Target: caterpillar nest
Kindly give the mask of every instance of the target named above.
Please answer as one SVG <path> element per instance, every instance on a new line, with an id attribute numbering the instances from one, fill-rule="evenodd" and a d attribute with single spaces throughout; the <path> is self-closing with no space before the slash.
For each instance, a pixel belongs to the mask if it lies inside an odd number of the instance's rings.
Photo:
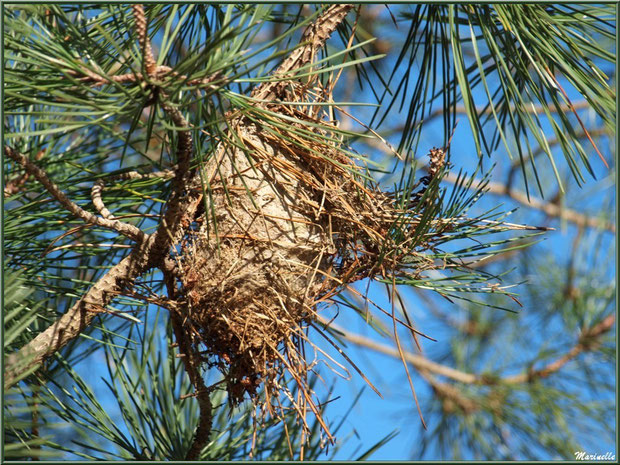
<path id="1" fill-rule="evenodd" d="M 306 329 L 314 321 L 319 303 L 327 301 L 350 283 L 378 272 L 377 262 L 390 243 L 388 232 L 398 214 L 394 201 L 364 176 L 364 170 L 344 153 L 339 133 L 332 123 L 301 110 L 273 104 L 268 107 L 271 117 L 263 121 L 240 117 L 230 123 L 226 141 L 221 141 L 216 152 L 202 169 L 208 184 L 208 197 L 195 227 L 185 238 L 182 248 L 182 286 L 189 304 L 188 317 L 206 351 L 208 362 L 223 373 L 231 404 L 236 405 L 248 395 L 255 400 L 260 386 L 264 384 L 267 401 L 277 405 L 283 390 L 289 399 L 287 371 L 303 393 L 310 393 L 306 376 L 317 360 L 307 360 L 303 345 L 308 343 Z M 284 114 L 296 119 L 292 126 L 289 118 L 282 126 Z"/>

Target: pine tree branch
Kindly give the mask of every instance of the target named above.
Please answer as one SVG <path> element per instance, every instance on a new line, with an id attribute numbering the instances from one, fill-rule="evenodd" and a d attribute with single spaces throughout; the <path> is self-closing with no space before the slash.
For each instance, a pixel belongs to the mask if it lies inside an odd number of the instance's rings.
<path id="1" fill-rule="evenodd" d="M 130 224 L 115 220 L 98 217 L 83 209 L 74 202 L 70 200 L 64 192 L 62 192 L 58 186 L 50 180 L 46 172 L 38 167 L 33 163 L 24 155 L 5 145 L 4 150 L 5 155 L 21 165 L 28 173 L 36 178 L 46 189 L 62 206 L 76 217 L 82 220 L 88 224 L 93 224 L 110 229 L 124 235 L 138 243 L 144 242 L 148 235 L 135 226 Z"/>
<path id="2" fill-rule="evenodd" d="M 72 76 L 84 76 L 78 79 L 81 82 L 90 84 L 92 87 L 96 87 L 112 83 L 112 82 L 120 84 L 129 83 L 143 82 L 145 78 L 142 73 L 128 73 L 106 77 L 98 74 L 86 68 L 80 68 L 80 72 L 73 70 L 66 70 L 66 73 Z M 151 77 L 154 81 L 162 81 L 169 77 L 173 78 L 178 82 L 186 81 L 184 84 L 188 86 L 195 86 L 200 87 L 205 86 L 217 91 L 218 86 L 213 83 L 217 81 L 226 81 L 226 79 L 219 71 L 203 78 L 188 79 L 188 76 L 177 73 L 173 69 L 168 66 L 163 65 L 156 67 Z"/>
<path id="3" fill-rule="evenodd" d="M 135 247 L 131 254 L 123 259 L 113 267 L 87 291 L 85 295 L 77 302 L 60 318 L 17 352 L 9 355 L 5 358 L 4 388 L 8 389 L 21 379 L 23 375 L 36 369 L 46 359 L 61 349 L 69 342 L 80 335 L 82 331 L 88 327 L 96 315 L 105 309 L 112 299 L 132 285 L 133 280 L 147 269 L 148 256 L 144 252 L 146 242 Z"/>
<path id="4" fill-rule="evenodd" d="M 319 16 L 315 22 L 307 27 L 302 35 L 300 42 L 301 46 L 293 51 L 272 74 L 273 77 L 283 78 L 294 73 L 294 71 L 311 62 L 322 47 L 346 16 L 353 5 L 351 4 L 335 4 L 330 6 Z M 279 97 L 282 92 L 289 84 L 286 80 L 264 82 L 252 91 L 251 97 L 261 100 L 273 100 Z"/>
<path id="5" fill-rule="evenodd" d="M 616 229 L 615 225 L 611 222 L 588 216 L 571 209 L 564 208 L 557 204 L 552 202 L 546 202 L 540 199 L 530 196 L 523 192 L 510 188 L 502 183 L 488 182 L 486 188 L 489 193 L 497 195 L 504 195 L 529 208 L 535 209 L 540 211 L 551 217 L 560 218 L 581 227 L 586 227 L 602 229 L 615 233 Z M 458 179 L 456 175 L 448 173 L 443 179 L 452 184 L 456 183 Z M 477 186 L 481 182 L 478 180 L 474 180 L 471 186 Z"/>
<path id="6" fill-rule="evenodd" d="M 169 251 L 170 245 L 186 220 L 187 209 L 182 204 L 183 194 L 188 180 L 191 173 L 189 169 L 193 145 L 188 123 L 179 111 L 168 103 L 163 101 L 162 107 L 178 128 L 177 137 L 175 176 L 172 185 L 172 191 L 157 231 L 150 237 L 134 226 L 117 221 L 98 217 L 84 210 L 72 201 L 53 183 L 49 179 L 46 173 L 31 162 L 23 155 L 5 146 L 5 154 L 21 165 L 41 183 L 59 203 L 75 216 L 89 223 L 100 225 L 135 238 L 138 243 L 130 255 L 113 267 L 87 291 L 85 295 L 65 314 L 16 353 L 7 357 L 5 365 L 4 382 L 5 388 L 12 386 L 25 374 L 34 370 L 46 359 L 58 351 L 90 325 L 96 314 L 102 312 L 115 296 L 133 287 L 133 280 L 149 269 L 159 266 Z M 138 31 L 146 54 L 149 49 L 145 45 L 145 31 Z M 141 9 L 134 9 L 139 16 Z M 187 202 L 191 201 L 192 197 L 186 197 Z M 144 62 L 150 62 L 148 55 Z"/>
<path id="7" fill-rule="evenodd" d="M 478 379 L 476 375 L 459 371 L 450 367 L 436 363 L 421 355 L 414 354 L 410 352 L 403 352 L 402 356 L 406 362 L 410 363 L 418 369 L 434 373 L 454 380 L 466 384 L 479 384 Z M 388 345 L 379 343 L 357 334 L 348 331 L 343 328 L 332 323 L 329 326 L 345 339 L 353 344 L 371 349 L 377 352 L 394 357 L 401 360 L 401 355 L 398 350 Z"/>
<path id="8" fill-rule="evenodd" d="M 571 348 L 568 352 L 558 359 L 550 363 L 539 369 L 504 378 L 502 382 L 508 384 L 528 383 L 538 379 L 545 378 L 558 371 L 569 362 L 585 351 L 595 350 L 599 343 L 598 339 L 604 334 L 611 330 L 615 323 L 615 314 L 611 314 L 595 326 L 583 330 L 576 345 Z"/>
<path id="9" fill-rule="evenodd" d="M 101 194 L 105 186 L 103 178 L 96 181 L 91 190 L 91 197 L 93 204 L 97 210 L 104 218 L 112 220 L 117 219 L 107 208 L 104 202 L 103 202 Z M 174 169 L 144 174 L 135 171 L 107 177 L 106 180 L 134 180 L 154 178 L 158 177 L 161 178 L 174 178 Z"/>
<path id="10" fill-rule="evenodd" d="M 212 427 L 213 416 L 210 395 L 210 391 L 206 386 L 200 370 L 201 362 L 200 356 L 193 348 L 191 337 L 188 332 L 184 330 L 182 316 L 183 310 L 170 311 L 171 323 L 181 358 L 191 383 L 194 387 L 200 410 L 198 425 L 191 445 L 186 455 L 186 460 L 198 460 L 201 452 L 209 440 Z M 176 296 L 176 277 L 175 273 L 176 265 L 171 259 L 165 259 L 161 267 L 169 298 L 173 300 Z"/>
<path id="11" fill-rule="evenodd" d="M 576 345 L 563 356 L 539 369 L 504 378 L 468 373 L 434 362 L 421 355 L 414 354 L 410 352 L 404 352 L 400 354 L 398 350 L 390 346 L 373 341 L 363 336 L 348 331 L 332 323 L 329 326 L 339 333 L 343 338 L 356 345 L 368 348 L 380 353 L 399 359 L 403 358 L 419 370 L 436 374 L 464 384 L 484 385 L 515 384 L 530 382 L 536 379 L 547 377 L 551 374 L 558 371 L 571 360 L 586 351 L 593 350 L 598 344 L 598 339 L 612 328 L 615 323 L 615 315 L 611 314 L 600 323 L 589 329 L 584 329 Z"/>

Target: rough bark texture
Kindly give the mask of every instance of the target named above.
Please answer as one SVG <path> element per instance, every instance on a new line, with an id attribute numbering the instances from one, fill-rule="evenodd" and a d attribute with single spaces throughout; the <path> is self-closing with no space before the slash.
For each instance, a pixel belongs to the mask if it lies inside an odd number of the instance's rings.
<path id="1" fill-rule="evenodd" d="M 300 41 L 301 46 L 292 52 L 273 73 L 274 76 L 283 77 L 292 73 L 306 64 L 311 62 L 322 47 L 346 16 L 353 6 L 352 4 L 338 4 L 329 6 L 319 17 L 316 21 L 305 29 Z M 256 88 L 252 93 L 252 97 L 259 99 L 270 100 L 280 97 L 282 92 L 288 85 L 290 81 L 284 80 L 282 81 L 268 82 Z"/>
<path id="2" fill-rule="evenodd" d="M 112 268 L 88 290 L 86 294 L 53 324 L 37 336 L 18 352 L 8 355 L 5 359 L 4 386 L 6 390 L 18 381 L 24 373 L 36 368 L 47 358 L 55 353 L 80 334 L 84 329 L 90 325 L 95 316 L 103 311 L 108 303 L 131 284 L 133 279 L 140 275 L 145 269 L 147 264 L 147 258 L 142 249 L 138 248 Z"/>
<path id="3" fill-rule="evenodd" d="M 201 195 L 195 191 L 189 166 L 193 150 L 189 123 L 170 102 L 163 89 L 155 88 L 153 94 L 176 127 L 176 164 L 171 193 L 156 233 L 148 237 L 139 231 L 124 232 L 128 226 L 115 220 L 101 200 L 102 183 L 93 189 L 93 202 L 105 218 L 97 217 L 76 207 L 64 194 L 39 179 L 58 201 L 73 213 L 86 221 L 112 228 L 135 238 L 138 243 L 132 253 L 111 269 L 61 318 L 17 353 L 8 357 L 5 375 L 5 389 L 79 335 L 115 296 L 132 289 L 134 280 L 150 269 L 163 266 L 172 245 L 182 243 L 181 267 L 178 274 L 183 286 L 185 315 L 173 315 L 176 335 L 185 355 L 193 360 L 186 366 L 201 402 L 201 422 L 187 457 L 197 458 L 209 436 L 211 417 L 210 399 L 199 372 L 198 348 L 201 343 L 207 347 L 211 365 L 216 365 L 224 372 L 231 403 L 240 403 L 248 393 L 253 398 L 263 382 L 269 395 L 277 397 L 287 381 L 282 378 L 285 370 L 292 375 L 305 399 L 300 401 L 315 413 L 324 430 L 328 430 L 311 398 L 311 389 L 306 385 L 308 366 L 303 349 L 304 321 L 312 318 L 316 299 L 324 290 L 326 281 L 335 252 L 332 224 L 338 229 L 353 214 L 358 196 L 357 167 L 340 153 L 336 145 L 298 136 L 298 143 L 288 146 L 283 138 L 260 132 L 264 129 L 239 116 L 229 123 L 245 149 L 222 143 L 205 169 L 212 193 L 207 210 L 196 217 Z M 268 101 L 260 104 L 264 108 L 294 88 L 296 93 L 287 97 L 313 100 L 304 94 L 311 82 L 301 85 L 292 78 L 295 70 L 311 62 L 353 6 L 332 4 L 304 32 L 300 45 L 273 74 L 279 77 L 291 76 L 291 80 L 266 83 L 258 87 L 251 96 Z M 142 6 L 136 4 L 133 9 L 146 72 L 152 77 L 159 73 L 148 37 L 148 26 Z M 324 121 L 302 111 L 298 116 L 320 126 Z M 102 78 L 85 73 L 95 86 L 104 82 Z M 326 122 L 323 134 L 334 141 L 334 134 L 329 134 L 331 122 Z M 116 75 L 116 81 L 132 83 L 141 76 L 131 79 Z M 269 107 L 275 113 L 290 111 L 284 107 Z M 23 166 L 34 173 L 37 167 L 24 161 Z M 194 220 L 203 225 L 198 230 L 189 228 Z M 346 251 L 346 235 L 343 229 L 340 241 Z"/>

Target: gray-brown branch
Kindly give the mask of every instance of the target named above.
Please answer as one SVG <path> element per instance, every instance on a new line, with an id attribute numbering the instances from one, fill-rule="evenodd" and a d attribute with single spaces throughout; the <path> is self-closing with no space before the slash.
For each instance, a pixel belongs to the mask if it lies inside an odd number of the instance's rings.
<path id="1" fill-rule="evenodd" d="M 181 314 L 173 311 L 170 314 L 174 334 L 185 369 L 191 382 L 194 387 L 200 410 L 198 423 L 192 443 L 186 455 L 186 460 L 198 460 L 202 450 L 209 441 L 212 425 L 212 405 L 209 391 L 205 384 L 200 371 L 200 355 L 196 353 L 192 346 L 191 336 L 184 330 Z M 173 300 L 176 296 L 176 277 L 174 273 L 175 265 L 171 259 L 165 259 L 161 268 L 168 293 L 168 297 Z"/>
<path id="2" fill-rule="evenodd" d="M 422 372 L 427 372 L 451 379 L 463 384 L 482 385 L 518 384 L 530 382 L 536 379 L 544 378 L 558 371 L 565 365 L 582 353 L 596 348 L 602 336 L 613 328 L 616 320 L 614 315 L 609 315 L 599 323 L 592 327 L 583 329 L 577 343 L 566 353 L 556 360 L 547 364 L 541 368 L 506 377 L 493 377 L 460 371 L 451 367 L 434 362 L 421 355 L 414 354 L 410 352 L 404 352 L 403 359 Z M 390 346 L 376 342 L 363 336 L 351 332 L 332 323 L 329 325 L 344 338 L 353 344 L 363 347 L 400 359 L 401 355 L 398 350 Z"/>
<path id="3" fill-rule="evenodd" d="M 570 222 L 581 227 L 597 228 L 606 230 L 615 233 L 616 229 L 612 221 L 605 220 L 605 219 L 587 216 L 572 209 L 563 207 L 555 203 L 546 201 L 529 195 L 523 192 L 512 188 L 505 184 L 492 182 L 488 182 L 486 188 L 489 193 L 497 195 L 505 195 L 519 203 L 527 207 L 538 210 L 549 216 Z M 458 179 L 455 175 L 448 173 L 443 179 L 455 185 Z M 475 179 L 472 184 L 473 187 L 478 186 L 480 181 Z"/>
<path id="4" fill-rule="evenodd" d="M 104 311 L 106 306 L 118 294 L 131 289 L 134 279 L 150 269 L 160 266 L 168 253 L 170 246 L 182 229 L 182 225 L 188 218 L 187 203 L 195 199 L 183 197 L 188 183 L 193 173 L 189 169 L 193 147 L 190 126 L 179 110 L 168 102 L 165 94 L 160 91 L 162 107 L 177 127 L 177 139 L 175 177 L 172 183 L 172 190 L 159 227 L 153 235 L 148 236 L 133 226 L 117 221 L 98 217 L 84 210 L 68 198 L 48 177 L 45 172 L 34 165 L 24 156 L 7 147 L 4 152 L 12 159 L 19 163 L 41 183 L 59 203 L 75 216 L 87 222 L 109 228 L 135 239 L 139 243 L 131 254 L 112 268 L 98 281 L 89 290 L 68 312 L 16 353 L 6 357 L 4 383 L 5 389 L 13 385 L 25 374 L 33 371 L 46 359 L 58 351 L 88 327 L 97 313 Z M 311 60 L 350 10 L 353 5 L 332 5 L 303 33 L 302 42 L 309 42 L 293 52 L 277 70 L 275 74 L 285 74 L 293 71 Z M 134 6 L 134 13 L 146 71 L 152 76 L 157 70 L 148 37 L 143 8 Z M 260 99 L 278 89 L 280 82 L 271 82 L 258 87 L 254 96 Z"/>
<path id="5" fill-rule="evenodd" d="M 306 28 L 301 38 L 300 43 L 305 44 L 294 50 L 273 73 L 273 77 L 282 78 L 294 73 L 298 69 L 311 62 L 337 27 L 344 19 L 353 6 L 352 4 L 336 4 L 330 6 L 319 16 L 315 22 Z M 278 81 L 264 82 L 251 93 L 252 98 L 267 100 L 272 100 L 278 97 L 282 90 L 288 85 L 286 81 Z"/>
<path id="6" fill-rule="evenodd" d="M 130 255 L 126 257 L 113 267 L 87 291 L 85 295 L 77 302 L 61 317 L 53 324 L 17 352 L 9 355 L 5 358 L 4 388 L 8 389 L 22 378 L 22 375 L 37 369 L 43 361 L 61 349 L 69 342 L 80 335 L 82 331 L 90 325 L 95 316 L 105 310 L 106 305 L 120 293 L 131 285 L 133 280 L 146 270 L 147 260 L 142 247 L 138 246 Z"/>
<path id="7" fill-rule="evenodd" d="M 192 141 L 187 122 L 178 110 L 164 102 L 163 107 L 177 126 L 188 129 L 179 131 L 176 150 L 177 160 L 171 194 L 158 230 L 152 236 L 147 236 L 141 230 L 139 244 L 132 253 L 107 272 L 68 312 L 16 353 L 9 356 L 5 361 L 4 385 L 5 389 L 16 383 L 23 374 L 31 371 L 77 336 L 89 326 L 96 314 L 102 312 L 116 295 L 130 289 L 133 284 L 133 280 L 148 270 L 158 266 L 166 256 L 173 239 L 178 234 L 185 217 L 186 209 L 182 204 L 182 194 L 189 175 L 189 168 L 192 150 Z M 50 180 L 45 172 L 33 164 L 24 156 L 5 146 L 5 153 L 12 159 L 19 163 L 41 183 L 59 203 L 78 218 L 125 233 L 135 227 L 118 221 L 97 217 L 86 211 L 73 202 Z"/>
<path id="8" fill-rule="evenodd" d="M 36 178 L 46 189 L 62 206 L 76 217 L 84 221 L 89 224 L 93 224 L 113 230 L 122 234 L 141 244 L 148 236 L 136 226 L 119 221 L 98 217 L 83 209 L 74 202 L 70 200 L 67 196 L 56 184 L 52 182 L 44 171 L 33 163 L 24 155 L 5 145 L 4 150 L 5 155 L 13 160 L 23 167 L 28 173 Z"/>

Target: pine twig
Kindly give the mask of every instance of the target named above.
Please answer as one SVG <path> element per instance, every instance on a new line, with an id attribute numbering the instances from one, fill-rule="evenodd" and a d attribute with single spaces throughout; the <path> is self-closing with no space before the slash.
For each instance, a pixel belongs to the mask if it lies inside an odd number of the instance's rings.
<path id="1" fill-rule="evenodd" d="M 399 359 L 403 359 L 421 371 L 433 373 L 464 384 L 482 385 L 519 384 L 533 381 L 533 380 L 546 377 L 559 370 L 567 363 L 583 352 L 590 350 L 597 345 L 597 339 L 610 330 L 615 323 L 615 315 L 611 314 L 600 323 L 589 329 L 584 329 L 576 345 L 560 358 L 539 369 L 503 378 L 491 377 L 464 372 L 432 361 L 423 356 L 407 352 L 401 353 L 393 347 L 373 341 L 363 336 L 355 334 L 333 324 L 328 325 L 353 344 L 371 349 L 377 352 Z"/>
<path id="2" fill-rule="evenodd" d="M 344 19 L 353 5 L 351 4 L 335 4 L 330 6 L 319 16 L 315 22 L 306 28 L 301 38 L 300 43 L 305 44 L 294 50 L 273 73 L 274 77 L 281 78 L 291 74 L 296 70 L 311 62 L 321 48 Z M 288 80 L 266 81 L 252 91 L 251 97 L 261 100 L 273 100 L 279 97 L 279 95 L 288 85 Z"/>
<path id="3" fill-rule="evenodd" d="M 527 372 L 504 378 L 502 382 L 508 384 L 516 384 L 520 383 L 531 382 L 537 379 L 545 378 L 558 371 L 570 361 L 574 359 L 582 353 L 591 350 L 599 344 L 598 339 L 604 334 L 611 330 L 615 322 L 615 314 L 611 314 L 602 321 L 591 328 L 584 329 L 581 334 L 576 345 L 572 347 L 569 351 L 558 359 L 537 370 L 531 370 Z"/>
<path id="4" fill-rule="evenodd" d="M 4 154 L 23 167 L 26 171 L 37 179 L 46 189 L 62 206 L 76 217 L 82 220 L 88 224 L 93 224 L 113 230 L 128 237 L 138 243 L 142 243 L 147 239 L 148 235 L 135 226 L 130 224 L 115 220 L 98 217 L 83 209 L 74 202 L 70 200 L 64 192 L 54 183 L 49 178 L 46 172 L 34 164 L 24 155 L 16 151 L 8 146 L 4 146 Z"/>
<path id="5" fill-rule="evenodd" d="M 520 191 L 511 188 L 501 183 L 490 182 L 485 186 L 489 193 L 497 195 L 505 195 L 526 207 L 538 210 L 549 216 L 562 219 L 581 227 L 586 227 L 604 229 L 613 233 L 617 232 L 614 223 L 587 216 L 572 209 L 564 208 L 552 202 L 546 202 L 542 200 L 528 195 Z M 457 182 L 457 176 L 448 173 L 443 179 L 453 184 Z M 473 180 L 472 186 L 479 185 L 480 181 Z"/>
<path id="6" fill-rule="evenodd" d="M 198 460 L 202 450 L 209 441 L 213 418 L 210 391 L 206 386 L 200 372 L 200 355 L 193 350 L 189 333 L 184 330 L 180 312 L 176 310 L 170 312 L 172 326 L 175 338 L 184 367 L 195 390 L 200 412 L 198 425 L 191 445 L 186 455 L 186 460 Z M 166 258 L 161 268 L 170 299 L 174 299 L 176 295 L 176 277 L 174 273 L 175 264 Z"/>
<path id="7" fill-rule="evenodd" d="M 190 197 L 183 197 L 193 173 L 190 169 L 190 163 L 193 150 L 193 141 L 190 130 L 190 125 L 181 112 L 167 101 L 168 96 L 160 89 L 158 95 L 162 99 L 161 106 L 177 127 L 177 138 L 175 175 L 173 179 L 171 191 L 162 220 L 155 234 L 151 251 L 151 262 L 162 269 L 170 300 L 175 298 L 175 277 L 172 270 L 174 266 L 168 262 L 167 252 L 177 236 L 182 232 L 182 224 L 188 220 L 187 201 L 191 202 Z M 200 373 L 201 358 L 193 351 L 191 341 L 183 329 L 183 325 L 177 313 L 171 312 L 171 322 L 182 360 L 191 382 L 196 390 L 200 410 L 199 421 L 192 444 L 186 456 L 186 460 L 197 460 L 202 450 L 209 440 L 212 424 L 212 406 L 209 392 Z M 142 5 L 133 5 L 137 31 L 142 46 L 146 71 L 151 75 L 156 71 L 156 65 L 146 31 L 147 25 Z"/>
<path id="8" fill-rule="evenodd" d="M 144 82 L 145 76 L 141 73 L 128 73 L 106 77 L 82 67 L 79 72 L 74 70 L 65 70 L 66 73 L 72 76 L 84 75 L 78 81 L 88 83 L 93 87 L 114 83 L 122 84 L 127 83 Z M 161 81 L 169 77 L 179 81 L 186 81 L 184 85 L 201 87 L 204 86 L 209 87 L 215 91 L 218 87 L 213 83 L 220 80 L 225 82 L 226 78 L 219 72 L 213 74 L 203 78 L 188 79 L 188 76 L 177 73 L 170 67 L 163 65 L 156 67 L 151 76 L 154 80 Z"/>
<path id="9" fill-rule="evenodd" d="M 21 165 L 42 184 L 59 203 L 75 216 L 90 224 L 96 224 L 114 230 L 135 240 L 137 244 L 131 253 L 111 269 L 87 291 L 85 295 L 54 323 L 17 352 L 8 356 L 5 360 L 4 385 L 5 389 L 13 385 L 26 374 L 36 369 L 46 359 L 58 351 L 90 325 L 95 316 L 110 303 L 113 298 L 132 287 L 134 279 L 150 269 L 159 266 L 166 255 L 174 237 L 178 233 L 185 218 L 185 209 L 182 205 L 182 196 L 189 174 L 189 168 L 193 145 L 188 123 L 179 111 L 168 103 L 163 103 L 162 107 L 180 130 L 178 131 L 177 160 L 171 195 L 165 208 L 165 212 L 157 231 L 152 235 L 147 235 L 136 227 L 119 221 L 98 217 L 84 210 L 66 196 L 49 178 L 46 173 L 21 154 L 6 145 L 4 154 Z M 146 33 L 146 24 L 138 17 L 137 21 L 143 49 L 146 54 L 145 63 L 147 70 L 151 68 L 152 54 Z M 137 15 L 143 14 L 143 8 L 133 8 Z"/>
<path id="10" fill-rule="evenodd" d="M 102 216 L 107 219 L 112 220 L 116 219 L 108 209 L 102 199 L 101 194 L 105 186 L 104 179 L 100 179 L 96 181 L 91 190 L 91 198 L 95 207 Z M 170 178 L 174 177 L 174 170 L 165 170 L 157 172 L 144 174 L 135 171 L 107 177 L 106 180 L 136 180 L 160 177 L 158 178 Z"/>

